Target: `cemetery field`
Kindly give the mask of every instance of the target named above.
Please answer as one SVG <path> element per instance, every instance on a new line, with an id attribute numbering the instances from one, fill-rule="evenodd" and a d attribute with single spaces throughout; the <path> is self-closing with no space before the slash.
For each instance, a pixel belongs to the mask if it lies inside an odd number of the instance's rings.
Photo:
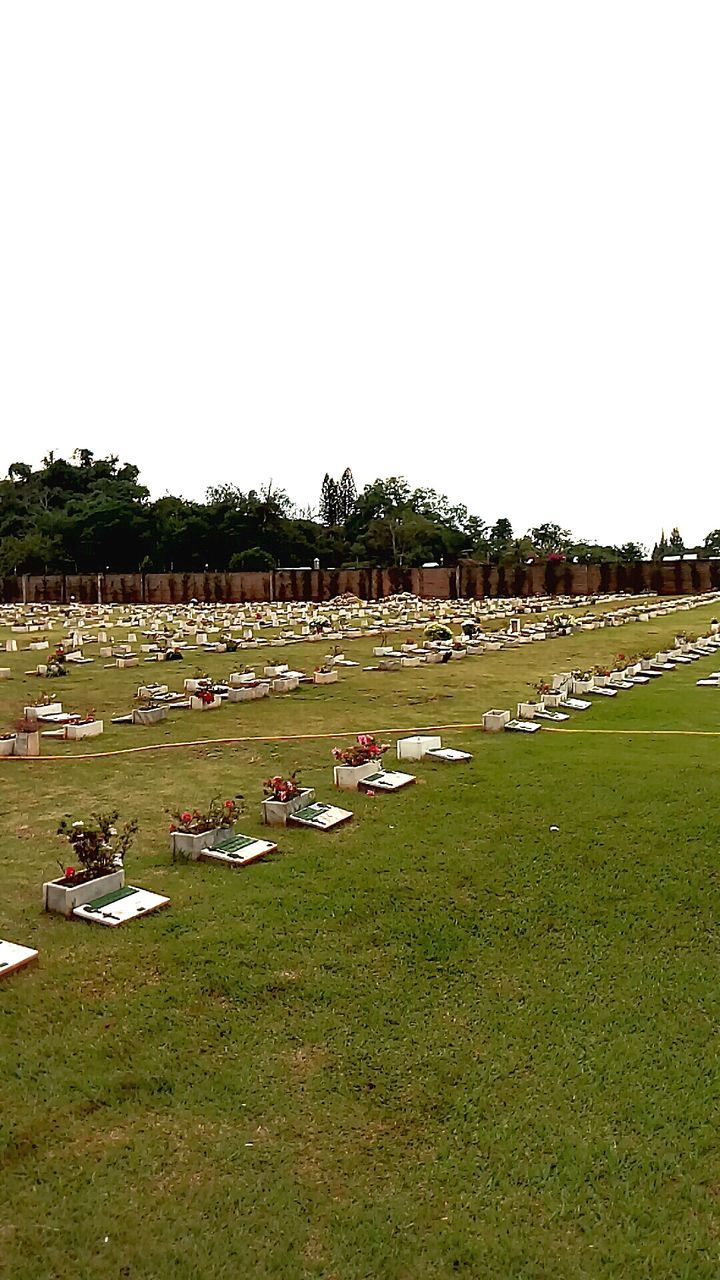
<path id="1" fill-rule="evenodd" d="M 430 726 L 477 725 L 488 707 L 511 708 L 554 672 L 611 661 L 617 653 L 669 646 L 680 627 L 704 634 L 717 605 L 418 669 L 370 672 L 372 640 L 345 641 L 342 648 L 360 667 L 341 669 L 339 683 L 203 713 L 178 711 L 149 729 L 109 723 L 128 709 L 139 682 L 159 673 L 175 689 L 199 667 L 217 678 L 237 669 L 239 654 L 195 654 L 161 668 L 105 669 L 101 658 L 54 683 L 25 676 L 29 653 L 5 654 L 13 678 L 0 684 L 0 718 L 7 724 L 45 689 L 71 707 L 104 718 L 104 736 L 80 743 L 44 741 L 40 761 L 0 760 L 1 935 L 40 949 L 40 964 L 0 983 L 0 1274 L 10 1280 L 52 1277 L 278 1277 L 282 1280 L 433 1280 L 448 1276 L 567 1280 L 601 1277 L 716 1279 L 720 1268 L 720 1038 L 720 892 L 718 854 L 720 691 L 694 682 L 720 666 L 716 654 L 577 713 L 561 729 L 528 736 L 443 728 L 443 744 L 473 752 L 469 764 L 413 763 L 416 785 L 393 797 L 333 791 L 331 748 L 367 730 L 394 744 L 396 735 Z M 119 930 L 92 927 L 41 912 L 41 885 L 67 860 L 57 820 L 110 807 L 140 822 L 127 867 L 129 882 L 168 895 L 170 908 Z M 334 833 L 282 829 L 277 854 L 241 870 L 171 861 L 167 811 L 243 794 L 242 831 L 263 836 L 259 813 L 263 778 L 297 769 L 319 798 L 352 808 L 354 820 Z M 242 654 L 242 661 L 280 660 L 310 672 L 329 647 L 321 642 Z M 168 749 L 78 759 L 140 746 Z M 173 745 L 223 737 L 244 742 Z"/>

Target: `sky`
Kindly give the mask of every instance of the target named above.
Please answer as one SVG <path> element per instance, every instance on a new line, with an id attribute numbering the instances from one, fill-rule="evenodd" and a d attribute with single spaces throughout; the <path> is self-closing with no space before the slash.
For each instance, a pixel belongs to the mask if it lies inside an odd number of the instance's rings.
<path id="1" fill-rule="evenodd" d="M 719 525 L 720 169 L 718 164 L 720 7 L 715 1 L 609 0 L 598 6 L 571 0 L 385 0 L 123 1 L 37 0 L 0 6 L 0 467 L 82 447 L 137 463 L 154 497 L 168 491 L 200 499 L 210 484 L 233 483 L 246 490 L 272 479 L 302 507 L 316 504 L 323 475 L 351 467 L 359 487 L 379 476 L 404 475 L 413 486 L 432 486 L 489 521 L 507 515 L 519 533 L 548 519 L 600 543 L 637 540 L 651 546 L 661 530 L 678 524 L 688 546 Z"/>

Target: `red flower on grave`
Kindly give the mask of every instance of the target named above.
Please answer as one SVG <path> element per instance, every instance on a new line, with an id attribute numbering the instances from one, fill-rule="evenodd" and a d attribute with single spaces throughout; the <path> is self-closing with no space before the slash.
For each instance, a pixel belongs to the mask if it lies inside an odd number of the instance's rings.
<path id="1" fill-rule="evenodd" d="M 71 866 L 65 868 L 65 875 L 67 879 L 74 877 L 75 873 L 75 868 Z"/>
<path id="2" fill-rule="evenodd" d="M 227 808 L 233 808 L 234 804 L 235 803 L 231 800 L 226 800 L 224 803 L 224 807 Z"/>
<path id="3" fill-rule="evenodd" d="M 186 811 L 181 814 L 181 819 L 183 823 L 187 823 L 191 822 L 193 816 L 190 812 Z"/>

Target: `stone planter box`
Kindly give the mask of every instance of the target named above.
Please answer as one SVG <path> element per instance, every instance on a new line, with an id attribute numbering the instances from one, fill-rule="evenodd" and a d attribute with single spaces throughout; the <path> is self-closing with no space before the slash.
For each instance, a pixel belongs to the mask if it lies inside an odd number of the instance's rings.
<path id="1" fill-rule="evenodd" d="M 417 761 L 421 760 L 431 751 L 441 750 L 442 744 L 441 736 L 423 736 L 418 735 L 397 740 L 396 748 L 398 760 L 410 760 Z"/>
<path id="2" fill-rule="evenodd" d="M 358 766 L 336 765 L 333 770 L 335 786 L 340 789 L 356 790 L 359 784 L 364 778 L 377 771 L 378 766 L 377 762 L 370 761 Z"/>
<path id="3" fill-rule="evenodd" d="M 400 665 L 402 668 L 417 667 L 421 665 L 421 658 L 419 657 L 408 655 L 403 655 L 400 659 Z"/>
<path id="4" fill-rule="evenodd" d="M 162 696 L 169 692 L 168 686 L 163 684 L 155 684 L 151 685 L 144 685 L 137 688 L 136 698 L 150 698 Z"/>
<path id="5" fill-rule="evenodd" d="M 197 834 L 179 831 L 171 832 L 171 849 L 174 857 L 180 854 L 191 860 L 196 860 L 204 849 L 211 849 L 224 840 L 232 838 L 235 834 L 235 826 L 230 827 L 219 827 Z"/>
<path id="6" fill-rule="evenodd" d="M 491 709 L 483 715 L 483 730 L 486 732 L 502 732 L 511 719 L 511 715 L 509 710 Z"/>
<path id="7" fill-rule="evenodd" d="M 246 702 L 262 698 L 268 695 L 270 690 L 270 685 L 266 682 L 260 682 L 255 685 L 248 685 L 244 687 L 239 687 L 231 688 L 228 693 L 228 701 L 232 703 Z"/>
<path id="8" fill-rule="evenodd" d="M 0 756 L 11 756 L 14 754 L 15 740 L 15 735 L 7 738 L 0 738 Z"/>
<path id="9" fill-rule="evenodd" d="M 40 735 L 38 730 L 29 732 L 18 732 L 14 738 L 14 748 L 12 753 L 16 756 L 31 757 L 37 757 L 40 753 Z"/>
<path id="10" fill-rule="evenodd" d="M 319 671 L 313 671 L 313 683 L 317 685 L 326 685 L 333 684 L 338 682 L 338 671 L 325 672 Z"/>
<path id="11" fill-rule="evenodd" d="M 134 709 L 132 715 L 133 723 L 140 725 L 150 725 L 158 723 L 167 718 L 167 708 L 163 706 L 151 708 Z"/>
<path id="12" fill-rule="evenodd" d="M 574 695 L 581 695 L 588 692 L 592 689 L 594 681 L 592 677 L 585 679 L 572 679 L 572 691 Z"/>
<path id="13" fill-rule="evenodd" d="M 65 725 L 65 738 L 69 741 L 73 741 L 102 735 L 104 728 L 104 724 L 102 720 L 94 720 L 88 723 L 72 724 Z"/>
<path id="14" fill-rule="evenodd" d="M 571 678 L 570 673 L 561 673 L 552 676 L 552 685 L 553 689 L 564 689 L 569 685 Z"/>
<path id="15" fill-rule="evenodd" d="M 443 653 L 433 650 L 424 653 L 424 661 L 429 664 L 439 664 L 444 661 L 444 657 Z"/>
<path id="16" fill-rule="evenodd" d="M 373 656 L 384 657 L 391 655 L 394 651 L 393 646 L 377 646 L 373 648 Z"/>
<path id="17" fill-rule="evenodd" d="M 125 883 L 125 875 L 124 868 L 119 868 L 113 872 L 94 878 L 74 887 L 62 884 L 64 877 L 43 884 L 43 894 L 44 910 L 51 912 L 56 912 L 70 917 L 76 907 L 84 905 L 108 894 L 123 888 Z"/>
<path id="18" fill-rule="evenodd" d="M 263 672 L 266 678 L 274 679 L 282 676 L 290 669 L 286 663 L 281 665 L 277 665 L 265 666 Z"/>
<path id="19" fill-rule="evenodd" d="M 467 655 L 467 649 L 451 649 L 451 660 L 459 660 L 465 658 Z"/>
<path id="20" fill-rule="evenodd" d="M 542 702 L 545 707 L 550 708 L 554 708 L 560 705 L 563 697 L 563 691 L 559 689 L 543 694 Z"/>
<path id="21" fill-rule="evenodd" d="M 306 807 L 315 799 L 315 791 L 311 788 L 300 790 L 299 795 L 286 802 L 269 799 L 264 800 L 261 805 L 261 814 L 263 823 L 272 826 L 286 826 L 290 817 L 297 811 Z"/>
<path id="22" fill-rule="evenodd" d="M 535 702 L 520 702 L 517 707 L 517 717 L 520 719 L 534 719 L 537 711 L 542 708 L 542 704 Z"/>
<path id="23" fill-rule="evenodd" d="M 595 675 L 593 678 L 594 686 L 598 688 L 603 688 L 607 686 L 609 682 L 609 675 Z"/>
<path id="24" fill-rule="evenodd" d="M 139 659 L 136 655 L 120 656 L 116 660 L 117 667 L 122 669 L 135 667 L 139 665 Z"/>
<path id="25" fill-rule="evenodd" d="M 229 684 L 231 688 L 241 688 L 247 685 L 253 684 L 257 682 L 257 678 L 254 671 L 240 674 L 236 672 L 231 674 L 229 680 Z"/>
<path id="26" fill-rule="evenodd" d="M 282 676 L 272 680 L 271 688 L 274 694 L 286 694 L 295 691 L 299 685 L 299 678 L 296 676 Z"/>
<path id="27" fill-rule="evenodd" d="M 9 668 L 0 667 L 0 680 L 5 680 L 11 678 L 11 669 Z"/>
<path id="28" fill-rule="evenodd" d="M 190 700 L 190 709 L 196 711 L 207 711 L 219 708 L 222 704 L 222 699 L 216 695 L 213 698 L 212 702 L 206 702 L 198 697 L 191 695 Z"/>

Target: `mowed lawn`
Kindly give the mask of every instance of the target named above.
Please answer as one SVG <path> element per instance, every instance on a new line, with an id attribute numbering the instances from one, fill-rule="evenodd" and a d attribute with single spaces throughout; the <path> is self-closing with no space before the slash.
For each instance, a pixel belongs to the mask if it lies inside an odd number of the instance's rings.
<path id="1" fill-rule="evenodd" d="M 647 735 L 637 730 L 720 730 L 720 691 L 694 685 L 720 663 L 711 657 L 575 715 L 568 731 L 494 737 L 469 729 L 443 732 L 444 743 L 475 752 L 469 766 L 416 765 L 417 786 L 395 797 L 350 796 L 355 821 L 335 834 L 287 831 L 274 858 L 238 872 L 170 862 L 167 810 L 241 792 L 248 806 L 242 828 L 258 835 L 262 778 L 297 767 L 322 800 L 332 798 L 330 747 L 357 730 L 477 723 L 488 706 L 513 707 L 540 675 L 670 643 L 679 628 L 704 632 L 715 610 L 708 609 L 417 670 L 384 673 L 342 672 L 339 685 L 204 714 L 179 711 L 155 729 L 109 726 L 110 715 L 129 709 L 133 688 L 156 670 L 106 671 L 100 661 L 48 686 L 21 675 L 33 654 L 6 655 L 15 677 L 0 687 L 0 708 L 7 721 L 46 687 L 71 709 L 96 708 L 108 731 L 89 744 L 43 746 L 58 756 L 207 738 L 329 733 L 331 738 L 187 747 L 91 761 L 0 762 L 1 936 L 40 948 L 40 965 L 0 984 L 0 1274 L 10 1280 L 58 1277 L 252 1277 L 419 1280 L 441 1277 L 717 1277 L 720 1272 L 720 1008 L 718 838 L 720 737 Z M 67 856 L 54 833 L 59 816 L 99 807 L 138 817 L 141 830 L 128 862 L 128 881 L 169 893 L 170 909 L 114 932 L 42 914 L 40 885 Z M 239 655 L 193 656 L 157 670 L 177 688 L 198 664 L 219 676 L 237 668 Z M 282 657 L 309 671 L 326 650 L 322 644 L 292 647 Z M 367 664 L 370 642 L 351 642 L 344 651 Z"/>

